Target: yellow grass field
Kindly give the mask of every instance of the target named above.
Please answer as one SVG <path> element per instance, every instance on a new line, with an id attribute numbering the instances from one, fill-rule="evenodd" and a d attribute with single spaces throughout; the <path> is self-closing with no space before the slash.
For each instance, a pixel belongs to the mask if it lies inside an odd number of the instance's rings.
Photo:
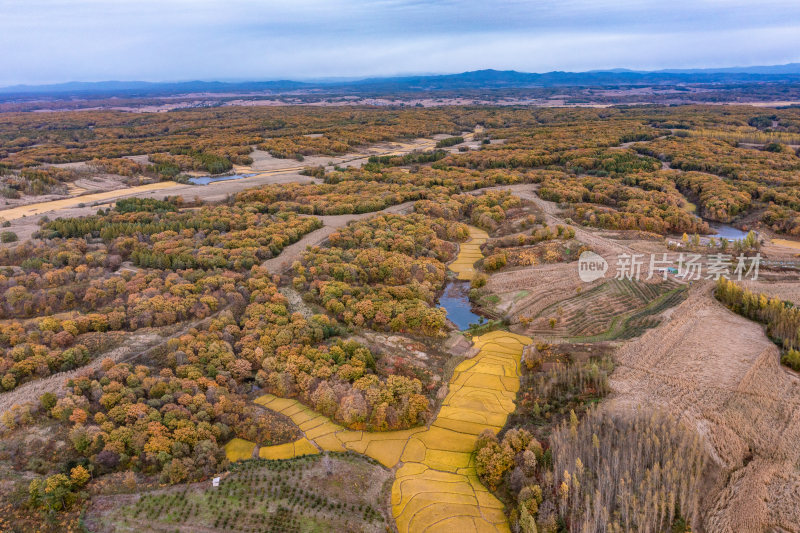
<path id="1" fill-rule="evenodd" d="M 234 438 L 224 446 L 226 456 L 229 461 L 235 461 L 246 460 L 252 458 L 256 444 L 250 441 L 238 438 Z"/>
<path id="2" fill-rule="evenodd" d="M 402 463 L 392 488 L 392 512 L 401 533 L 420 531 L 452 531 L 453 526 L 468 531 L 509 531 L 502 504 L 480 484 L 475 473 L 473 452 L 478 435 L 487 428 L 497 433 L 504 425 L 509 414 L 515 410 L 514 402 L 519 385 L 519 366 L 523 347 L 532 341 L 526 337 L 502 331 L 496 331 L 474 338 L 474 344 L 481 350 L 474 358 L 464 361 L 455 369 L 450 388 L 438 416 L 430 427 L 379 433 L 348 430 L 311 410 L 296 400 L 279 398 L 267 393 L 254 401 L 260 405 L 288 416 L 304 431 L 305 437 L 291 443 L 259 448 L 259 457 L 267 459 L 284 459 L 328 451 L 352 451 L 369 456 L 390 469 Z M 252 455 L 253 444 L 242 441 L 236 444 L 232 440 L 225 449 L 231 460 L 249 459 Z"/>
<path id="3" fill-rule="evenodd" d="M 461 245 L 458 256 L 448 267 L 457 274 L 457 279 L 468 281 L 474 277 L 475 273 L 474 263 L 483 258 L 480 246 L 484 244 L 488 238 L 488 234 L 484 231 L 478 228 L 469 226 L 470 239 Z"/>
<path id="4" fill-rule="evenodd" d="M 796 241 L 789 240 L 783 239 L 772 239 L 771 242 L 776 245 L 795 249 L 800 250 L 800 242 Z"/>

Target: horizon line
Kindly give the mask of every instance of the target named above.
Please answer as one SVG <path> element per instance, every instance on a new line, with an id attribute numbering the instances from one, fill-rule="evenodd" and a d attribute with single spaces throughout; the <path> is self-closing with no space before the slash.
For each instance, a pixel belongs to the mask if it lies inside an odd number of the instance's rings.
<path id="1" fill-rule="evenodd" d="M 349 83 L 372 80 L 383 80 L 403 78 L 453 76 L 481 72 L 495 72 L 539 75 L 554 74 L 582 74 L 605 73 L 659 74 L 724 73 L 744 73 L 749 69 L 790 67 L 797 66 L 800 74 L 800 62 L 790 62 L 778 64 L 755 64 L 747 66 L 739 65 L 720 67 L 664 68 L 648 70 L 622 67 L 604 68 L 572 71 L 566 70 L 554 70 L 537 72 L 508 69 L 485 68 L 455 72 L 423 73 L 398 73 L 383 75 L 302 77 L 246 78 L 191 78 L 170 80 L 164 79 L 155 81 L 143 79 L 118 79 L 84 80 L 75 79 L 44 83 L 19 83 L 0 86 L 0 90 L 23 88 L 37 88 L 77 84 L 131 83 L 150 84 L 156 85 L 161 84 L 208 83 L 230 84 L 245 83 L 278 83 L 285 82 L 310 84 L 321 83 Z"/>

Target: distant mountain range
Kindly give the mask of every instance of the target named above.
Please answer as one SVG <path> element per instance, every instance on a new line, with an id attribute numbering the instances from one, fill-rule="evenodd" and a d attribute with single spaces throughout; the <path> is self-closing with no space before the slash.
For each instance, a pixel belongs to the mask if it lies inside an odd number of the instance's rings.
<path id="1" fill-rule="evenodd" d="M 389 77 L 342 81 L 338 80 L 305 82 L 287 80 L 235 82 L 209 81 L 157 82 L 126 81 L 74 82 L 46 85 L 22 85 L 0 88 L 0 94 L 6 98 L 14 96 L 115 96 L 138 97 L 172 95 L 194 93 L 285 93 L 297 90 L 355 94 L 512 88 L 573 86 L 578 87 L 625 85 L 667 85 L 717 83 L 793 83 L 800 82 L 800 62 L 786 65 L 697 69 L 672 69 L 653 71 L 637 71 L 625 69 L 600 70 L 583 72 L 567 72 L 529 73 L 488 69 L 454 74 Z"/>

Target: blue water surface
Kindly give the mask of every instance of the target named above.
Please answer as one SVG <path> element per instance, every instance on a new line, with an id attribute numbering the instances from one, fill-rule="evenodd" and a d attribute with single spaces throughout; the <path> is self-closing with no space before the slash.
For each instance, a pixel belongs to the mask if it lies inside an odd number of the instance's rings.
<path id="1" fill-rule="evenodd" d="M 207 185 L 210 183 L 221 181 L 227 181 L 256 176 L 258 174 L 252 173 L 254 174 L 238 174 L 214 177 L 211 176 L 193 177 L 188 180 L 190 183 L 198 185 Z"/>
<path id="2" fill-rule="evenodd" d="M 715 238 L 724 238 L 730 241 L 737 240 L 742 240 L 747 237 L 748 232 L 743 231 L 729 225 L 713 222 L 708 222 L 712 230 L 716 231 L 717 235 L 714 235 Z"/>
<path id="3" fill-rule="evenodd" d="M 447 313 L 447 318 L 453 322 L 460 330 L 468 329 L 470 325 L 477 324 L 479 325 L 485 323 L 486 319 L 472 312 L 471 305 L 468 297 L 469 287 L 469 283 L 464 281 L 453 281 L 448 284 L 439 300 L 439 307 L 445 309 Z"/>

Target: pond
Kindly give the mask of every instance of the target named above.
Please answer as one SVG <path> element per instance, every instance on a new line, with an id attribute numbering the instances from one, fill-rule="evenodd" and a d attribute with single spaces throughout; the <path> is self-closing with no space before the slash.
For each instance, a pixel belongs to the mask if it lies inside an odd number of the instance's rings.
<path id="1" fill-rule="evenodd" d="M 193 177 L 188 180 L 191 183 L 197 185 L 207 185 L 214 182 L 223 181 L 236 180 L 236 179 L 252 177 L 258 175 L 255 173 L 251 174 L 237 174 L 222 176 L 213 177 L 211 176 Z"/>
<path id="2" fill-rule="evenodd" d="M 713 236 L 718 239 L 723 238 L 727 239 L 730 241 L 745 239 L 748 233 L 729 225 L 715 222 L 709 222 L 710 228 L 718 234 Z"/>
<path id="3" fill-rule="evenodd" d="M 467 330 L 471 324 L 483 324 L 486 319 L 472 312 L 472 307 L 468 297 L 469 287 L 469 282 L 463 281 L 452 281 L 446 287 L 443 294 L 439 300 L 440 307 L 446 310 L 448 319 L 454 323 L 461 330 Z"/>

